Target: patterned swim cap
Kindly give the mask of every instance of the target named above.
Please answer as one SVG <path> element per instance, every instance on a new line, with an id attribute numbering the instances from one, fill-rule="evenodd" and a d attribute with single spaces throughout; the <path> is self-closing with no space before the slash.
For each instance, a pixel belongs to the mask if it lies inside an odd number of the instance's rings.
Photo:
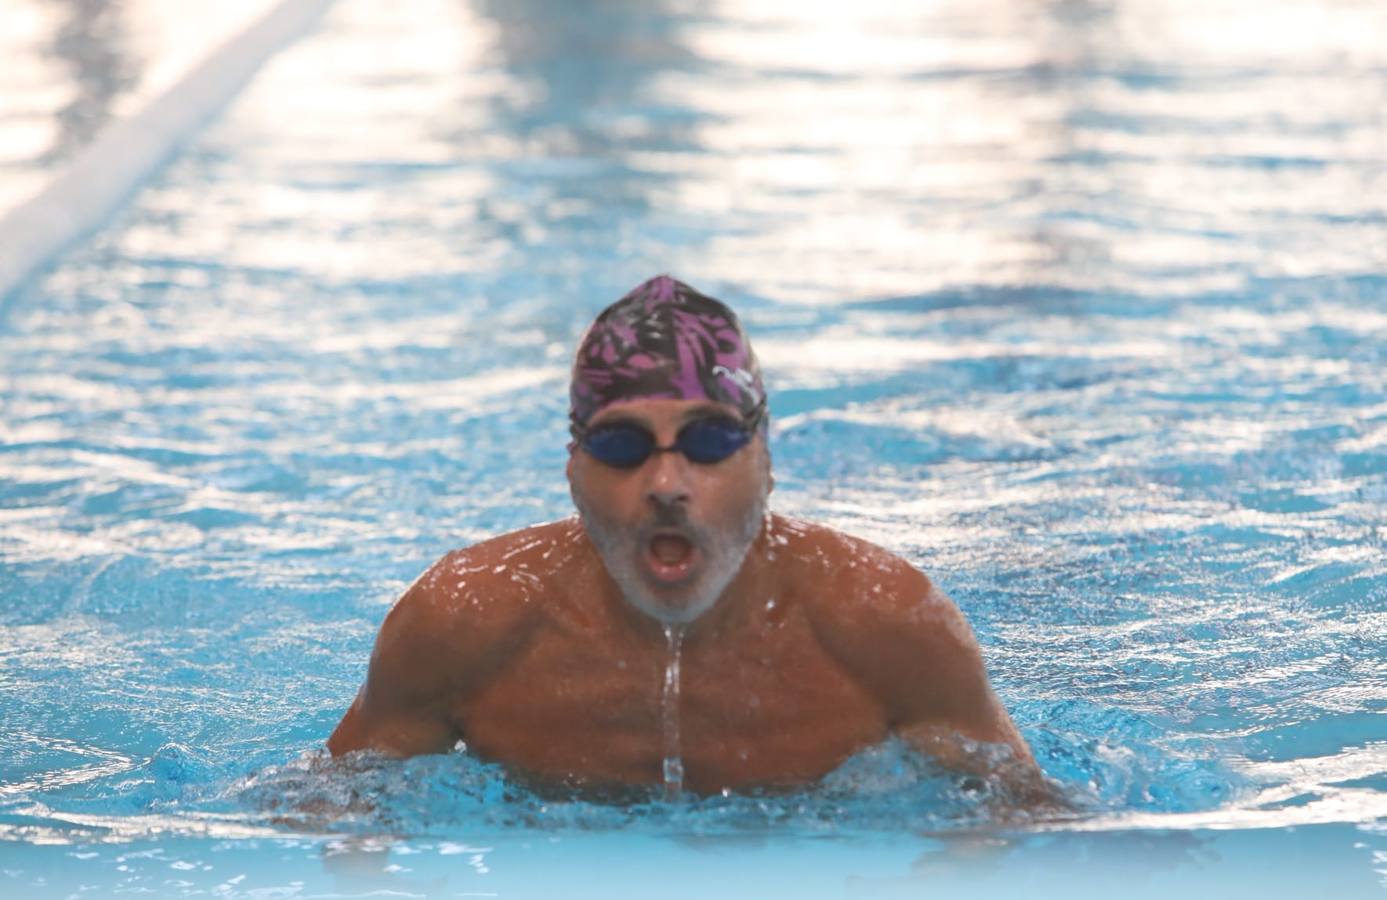
<path id="1" fill-rule="evenodd" d="M 580 431 L 599 410 L 618 402 L 648 398 L 708 400 L 737 408 L 745 419 L 757 419 L 763 428 L 765 395 L 759 366 L 735 313 L 724 304 L 665 274 L 644 282 L 599 314 L 582 338 L 574 362 L 570 390 L 570 417 L 573 428 Z"/>

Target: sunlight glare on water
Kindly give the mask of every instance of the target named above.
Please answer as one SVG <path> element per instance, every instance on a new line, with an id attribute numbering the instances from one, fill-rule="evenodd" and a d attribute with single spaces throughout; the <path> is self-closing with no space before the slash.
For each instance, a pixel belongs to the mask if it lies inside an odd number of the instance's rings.
<path id="1" fill-rule="evenodd" d="M 4 128 L 0 146 L 0 213 L 35 194 L 52 174 L 112 122 L 131 113 L 167 89 L 230 34 L 252 22 L 270 6 L 269 0 L 210 5 L 191 16 L 179 0 L 122 0 L 104 4 L 54 2 L 50 0 L 7 0 L 0 52 L 7 63 L 0 71 L 0 121 Z"/>

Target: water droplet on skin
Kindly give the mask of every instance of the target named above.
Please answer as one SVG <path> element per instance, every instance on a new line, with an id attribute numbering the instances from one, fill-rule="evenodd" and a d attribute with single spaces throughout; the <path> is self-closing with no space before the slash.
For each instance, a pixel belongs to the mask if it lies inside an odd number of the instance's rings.
<path id="1" fill-rule="evenodd" d="M 663 762 L 663 774 L 667 800 L 674 801 L 678 799 L 682 792 L 682 785 L 684 773 L 682 759 L 677 757 L 666 757 Z"/>
<path id="2" fill-rule="evenodd" d="M 682 755 L 679 714 L 680 658 L 682 647 L 682 627 L 670 624 L 665 626 L 664 630 L 667 643 L 667 660 L 662 693 L 662 739 L 663 759 L 662 772 L 666 801 L 676 802 L 682 794 L 684 773 Z"/>

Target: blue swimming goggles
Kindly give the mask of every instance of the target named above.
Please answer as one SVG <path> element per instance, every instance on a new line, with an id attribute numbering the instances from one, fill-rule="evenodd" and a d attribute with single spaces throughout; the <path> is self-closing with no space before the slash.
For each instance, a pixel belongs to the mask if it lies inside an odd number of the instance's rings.
<path id="1" fill-rule="evenodd" d="M 723 461 L 750 442 L 764 411 L 762 404 L 745 420 L 722 414 L 713 414 L 692 420 L 681 428 L 672 446 L 660 447 L 650 430 L 631 422 L 621 421 L 599 425 L 590 429 L 574 426 L 572 430 L 578 446 L 603 464 L 620 469 L 636 468 L 644 463 L 655 453 L 678 452 L 695 464 L 710 465 Z"/>

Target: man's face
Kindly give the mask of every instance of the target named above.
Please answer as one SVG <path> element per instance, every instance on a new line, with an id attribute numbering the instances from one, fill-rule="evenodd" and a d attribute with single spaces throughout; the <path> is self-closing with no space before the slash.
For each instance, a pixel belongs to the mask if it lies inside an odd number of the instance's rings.
<path id="1" fill-rule="evenodd" d="M 719 463 L 697 464 L 678 452 L 654 453 L 636 468 L 616 468 L 598 461 L 580 447 L 574 451 L 567 468 L 573 498 L 587 532 L 628 604 L 667 625 L 691 622 L 714 605 L 740 568 L 749 548 L 761 528 L 770 486 L 769 458 L 760 436 Z M 645 428 L 661 448 L 673 445 L 682 427 L 711 413 L 739 417 L 732 408 L 703 400 L 641 399 L 611 406 L 594 415 L 587 428 L 621 422 Z"/>

